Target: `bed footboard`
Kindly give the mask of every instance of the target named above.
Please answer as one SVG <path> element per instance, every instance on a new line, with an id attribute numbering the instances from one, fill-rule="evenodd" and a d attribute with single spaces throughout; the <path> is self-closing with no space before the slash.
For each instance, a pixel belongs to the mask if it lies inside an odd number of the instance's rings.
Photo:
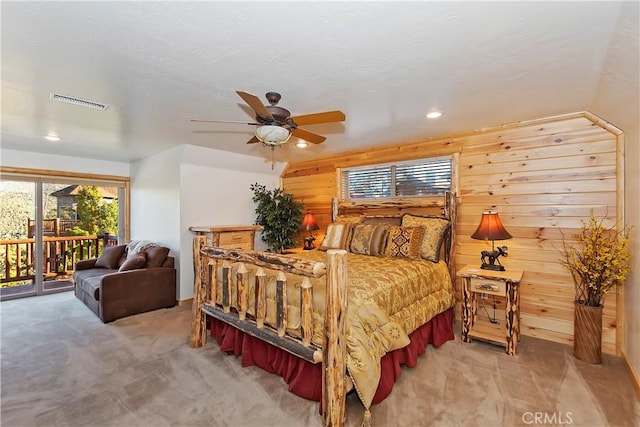
<path id="1" fill-rule="evenodd" d="M 261 252 L 224 249 L 206 246 L 206 236 L 195 236 L 193 241 L 195 279 L 190 346 L 194 348 L 201 347 L 206 342 L 206 315 L 211 316 L 233 326 L 246 333 L 313 363 L 323 363 L 322 400 L 324 426 L 343 426 L 345 421 L 346 395 L 350 381 L 346 375 L 346 325 L 345 318 L 347 311 L 347 273 L 346 250 L 328 250 L 326 264 Z M 287 335 L 287 289 L 285 272 L 302 276 L 300 304 L 300 338 Z M 321 349 L 311 342 L 313 327 L 313 293 L 311 279 L 324 277 L 326 284 L 326 307 L 323 343 Z M 266 277 L 263 268 L 279 271 L 276 281 L 276 324 L 272 326 L 266 324 Z M 231 262 L 240 263 L 236 279 L 236 307 L 231 307 Z M 215 276 L 220 264 L 222 268 L 222 284 L 221 305 L 215 304 L 218 299 Z M 254 295 L 249 295 L 249 274 L 245 264 L 256 266 Z M 255 298 L 255 312 L 252 316 L 247 311 L 249 298 Z"/>

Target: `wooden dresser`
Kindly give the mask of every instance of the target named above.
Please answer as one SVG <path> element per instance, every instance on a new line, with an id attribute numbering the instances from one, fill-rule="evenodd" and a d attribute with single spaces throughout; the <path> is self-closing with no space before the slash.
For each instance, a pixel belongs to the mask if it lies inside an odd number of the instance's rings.
<path id="1" fill-rule="evenodd" d="M 255 232 L 263 229 L 263 227 L 255 225 L 228 225 L 226 226 L 193 226 L 188 229 L 198 235 L 203 235 L 207 236 L 207 244 L 218 247 L 229 249 L 237 249 L 254 250 Z"/>

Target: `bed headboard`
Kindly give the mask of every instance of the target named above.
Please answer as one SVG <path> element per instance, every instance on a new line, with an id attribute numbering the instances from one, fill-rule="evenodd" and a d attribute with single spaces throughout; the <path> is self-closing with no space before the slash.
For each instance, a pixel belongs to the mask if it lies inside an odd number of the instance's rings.
<path id="1" fill-rule="evenodd" d="M 439 216 L 449 220 L 451 225 L 444 238 L 442 251 L 453 282 L 455 282 L 455 244 L 457 212 L 456 207 L 457 203 L 456 194 L 448 191 L 443 197 L 438 197 L 403 199 L 388 201 L 376 201 L 350 202 L 340 201 L 336 198 L 332 198 L 332 221 L 335 221 L 338 215 L 363 215 L 369 217 L 400 217 L 406 213 L 422 216 L 430 215 Z"/>

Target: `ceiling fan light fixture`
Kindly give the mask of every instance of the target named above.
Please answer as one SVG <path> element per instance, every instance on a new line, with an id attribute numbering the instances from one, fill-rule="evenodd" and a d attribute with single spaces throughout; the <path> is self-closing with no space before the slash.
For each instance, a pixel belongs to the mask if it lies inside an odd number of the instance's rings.
<path id="1" fill-rule="evenodd" d="M 268 125 L 264 125 L 256 128 L 255 134 L 258 139 L 265 144 L 270 145 L 276 146 L 281 145 L 287 142 L 291 135 L 287 129 L 280 126 Z"/>

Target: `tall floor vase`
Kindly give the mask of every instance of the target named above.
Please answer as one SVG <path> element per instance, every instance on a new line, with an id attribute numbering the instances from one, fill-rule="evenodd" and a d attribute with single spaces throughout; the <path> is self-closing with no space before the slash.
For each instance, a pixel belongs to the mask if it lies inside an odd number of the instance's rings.
<path id="1" fill-rule="evenodd" d="M 602 318 L 603 305 L 597 307 L 589 306 L 580 303 L 576 301 L 574 312 L 574 356 L 579 359 L 588 363 L 595 364 L 600 364 L 602 361 Z"/>

